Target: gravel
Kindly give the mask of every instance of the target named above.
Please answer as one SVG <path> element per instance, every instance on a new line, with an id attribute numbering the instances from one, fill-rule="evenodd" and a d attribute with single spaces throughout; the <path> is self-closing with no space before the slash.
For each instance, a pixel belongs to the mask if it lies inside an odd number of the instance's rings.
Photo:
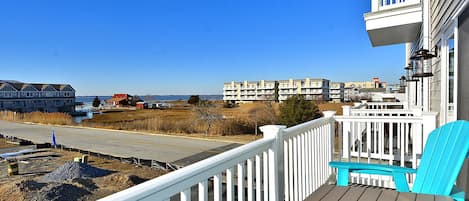
<path id="1" fill-rule="evenodd" d="M 105 176 L 113 172 L 111 171 L 94 167 L 90 165 L 84 163 L 74 162 L 67 162 L 62 166 L 58 168 L 52 172 L 47 174 L 43 176 L 40 182 L 61 182 L 78 178 L 93 178 Z"/>
<path id="2" fill-rule="evenodd" d="M 16 184 L 18 188 L 22 191 L 26 192 L 39 190 L 48 185 L 44 183 L 39 183 L 33 180 L 26 180 L 24 181 L 19 182 L 21 183 Z"/>
<path id="3" fill-rule="evenodd" d="M 78 200 L 83 196 L 91 194 L 91 192 L 90 192 L 85 189 L 75 186 L 71 184 L 62 183 L 62 184 L 51 185 L 46 188 L 44 188 L 37 192 L 32 194 L 32 196 L 27 200 L 34 201 L 41 201 L 45 200 L 52 201 L 69 201 Z"/>

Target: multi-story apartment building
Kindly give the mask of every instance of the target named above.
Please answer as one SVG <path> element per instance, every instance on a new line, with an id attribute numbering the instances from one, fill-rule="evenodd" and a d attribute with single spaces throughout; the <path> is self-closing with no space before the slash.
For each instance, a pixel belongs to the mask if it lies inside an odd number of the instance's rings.
<path id="1" fill-rule="evenodd" d="M 31 112 L 35 111 L 54 112 L 71 112 L 75 111 L 75 91 L 69 84 L 38 84 L 26 83 L 15 81 L 8 81 L 0 80 L 0 110 L 7 110 L 21 112 Z"/>
<path id="2" fill-rule="evenodd" d="M 266 100 L 273 101 L 284 101 L 289 97 L 298 94 L 304 95 L 307 100 L 320 100 L 329 101 L 329 80 L 323 79 L 315 79 L 305 78 L 307 79 L 271 81 L 260 80 L 262 81 L 249 81 L 224 83 L 223 93 L 224 97 L 223 100 L 233 102 L 241 102 L 262 101 Z"/>
<path id="3" fill-rule="evenodd" d="M 364 88 L 386 88 L 387 83 L 385 82 L 380 82 L 379 78 L 374 76 L 373 81 L 358 81 L 344 82 L 344 87 L 348 88 L 349 87 L 361 89 Z"/>
<path id="4" fill-rule="evenodd" d="M 268 81 L 262 80 L 260 81 L 253 81 L 235 82 L 233 81 L 228 83 L 224 83 L 223 94 L 224 95 L 223 100 L 233 102 L 240 102 L 263 101 L 274 101 L 278 100 L 278 81 Z"/>
<path id="5" fill-rule="evenodd" d="M 344 94 L 345 96 L 344 83 L 342 82 L 331 82 L 330 84 L 330 88 L 329 92 L 330 98 L 331 101 L 337 103 L 344 102 Z"/>
<path id="6" fill-rule="evenodd" d="M 325 79 L 313 79 L 307 78 L 305 79 L 300 79 L 292 80 L 294 79 L 284 80 L 279 80 L 279 101 L 283 101 L 296 94 L 304 95 L 306 100 L 329 101 L 329 80 Z"/>
<path id="7" fill-rule="evenodd" d="M 294 79 L 284 80 L 279 80 L 279 101 L 283 101 L 294 95 L 299 94 L 304 95 L 306 100 L 317 100 L 321 101 L 325 100 L 325 101 L 329 100 L 329 80 L 323 79 L 313 79 L 308 78 L 304 79 L 300 79 L 292 80 Z"/>

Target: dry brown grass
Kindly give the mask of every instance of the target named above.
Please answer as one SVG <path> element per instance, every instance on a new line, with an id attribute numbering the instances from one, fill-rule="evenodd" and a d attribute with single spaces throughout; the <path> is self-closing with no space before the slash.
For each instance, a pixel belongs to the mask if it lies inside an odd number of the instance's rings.
<path id="1" fill-rule="evenodd" d="M 47 113 L 41 112 L 21 113 L 17 113 L 9 111 L 0 111 L 0 119 L 3 120 L 9 121 L 30 122 L 47 124 L 64 125 L 72 125 L 73 123 L 72 118 L 69 114 L 63 113 Z"/>
<path id="2" fill-rule="evenodd" d="M 273 103 L 270 105 L 262 103 L 251 103 L 241 104 L 237 107 L 233 108 L 221 108 L 222 102 L 215 102 L 224 118 L 216 121 L 210 128 L 208 135 L 204 134 L 207 129 L 207 123 L 199 119 L 194 113 L 191 106 L 184 102 L 179 103 L 173 103 L 175 107 L 165 110 L 126 110 L 119 112 L 106 113 L 98 115 L 95 115 L 93 119 L 86 120 L 81 123 L 81 126 L 122 130 L 139 131 L 154 133 L 160 133 L 178 135 L 188 135 L 201 138 L 220 139 L 244 142 L 254 140 L 259 138 L 259 136 L 254 136 L 258 127 L 269 124 L 276 124 L 276 118 L 279 113 L 279 103 Z M 20 114 L 22 113 L 17 113 L 15 118 L 14 112 L 0 112 L 0 119 L 4 120 L 64 125 L 74 125 L 71 116 L 63 113 L 45 113 L 37 112 Z M 330 110 L 336 111 L 338 116 L 342 114 L 342 106 L 352 104 L 344 103 L 319 103 L 318 106 L 321 111 Z M 258 130 L 258 134 L 262 133 Z"/>
<path id="3" fill-rule="evenodd" d="M 343 113 L 343 111 L 342 106 L 347 105 L 353 105 L 353 103 L 320 103 L 322 104 L 318 104 L 318 106 L 321 112 L 324 111 L 333 110 L 331 111 L 336 111 L 336 115 L 342 115 Z"/>

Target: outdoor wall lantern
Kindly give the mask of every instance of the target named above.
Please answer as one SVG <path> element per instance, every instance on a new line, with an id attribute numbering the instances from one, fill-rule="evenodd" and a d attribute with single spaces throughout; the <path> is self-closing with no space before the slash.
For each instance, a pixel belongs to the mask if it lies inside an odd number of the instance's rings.
<path id="1" fill-rule="evenodd" d="M 413 62 L 413 66 L 415 67 L 415 72 L 412 77 L 415 77 L 420 78 L 433 76 L 432 71 L 431 63 L 431 59 L 437 55 L 435 55 L 430 53 L 429 50 L 425 49 L 421 49 L 416 51 L 412 57 L 410 58 Z"/>
<path id="2" fill-rule="evenodd" d="M 417 81 L 419 80 L 413 78 L 414 68 L 413 70 L 413 65 L 414 64 L 410 63 L 404 68 L 406 72 L 406 82 L 410 82 Z"/>
<path id="3" fill-rule="evenodd" d="M 405 87 L 406 85 L 406 77 L 405 76 L 401 76 L 400 81 L 400 85 L 401 87 Z"/>

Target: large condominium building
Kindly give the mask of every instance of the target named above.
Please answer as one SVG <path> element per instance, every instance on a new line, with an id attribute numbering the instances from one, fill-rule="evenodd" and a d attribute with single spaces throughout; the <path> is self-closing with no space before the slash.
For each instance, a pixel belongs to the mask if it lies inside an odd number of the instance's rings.
<path id="1" fill-rule="evenodd" d="M 43 111 L 46 112 L 73 112 L 75 109 L 75 91 L 69 84 L 40 84 L 24 83 L 16 81 L 8 81 L 0 80 L 0 110 L 7 110 L 21 112 Z"/>
<path id="2" fill-rule="evenodd" d="M 233 81 L 228 83 L 224 83 L 223 94 L 224 95 L 223 100 L 226 101 L 235 102 L 258 101 L 269 100 L 274 101 L 278 100 L 278 81 L 268 81 L 262 80 L 260 81 L 253 81 L 235 82 Z"/>
<path id="3" fill-rule="evenodd" d="M 304 95 L 307 100 L 329 101 L 329 80 L 325 79 L 313 79 L 307 78 L 305 79 L 299 79 L 295 80 L 291 79 L 287 80 L 282 80 L 278 81 L 279 83 L 279 90 L 278 95 L 279 101 L 283 101 L 292 96 L 298 94 Z"/>
<path id="4" fill-rule="evenodd" d="M 340 102 L 344 102 L 344 83 L 340 82 L 331 82 L 330 84 L 330 88 L 329 92 L 331 101 L 334 102 L 338 103 Z"/>
<path id="5" fill-rule="evenodd" d="M 358 81 L 344 82 L 344 101 L 357 101 L 363 98 L 367 98 L 365 97 L 368 96 L 361 91 L 366 91 L 372 89 L 379 89 L 388 87 L 386 82 L 380 82 L 379 78 L 375 77 L 374 77 L 372 81 Z"/>
<path id="6" fill-rule="evenodd" d="M 262 81 L 254 81 L 234 82 L 224 83 L 223 94 L 224 95 L 223 100 L 233 102 L 241 102 L 262 101 L 266 100 L 273 101 L 284 101 L 289 97 L 296 94 L 304 95 L 307 100 L 329 100 L 329 80 L 323 79 L 308 79 L 295 80 L 291 79 L 290 80 L 270 81 L 260 80 Z"/>
<path id="7" fill-rule="evenodd" d="M 386 82 L 380 82 L 379 78 L 375 77 L 374 79 L 373 77 L 373 81 L 360 81 L 344 82 L 344 86 L 347 88 L 356 88 L 360 89 L 365 88 L 386 88 Z"/>

